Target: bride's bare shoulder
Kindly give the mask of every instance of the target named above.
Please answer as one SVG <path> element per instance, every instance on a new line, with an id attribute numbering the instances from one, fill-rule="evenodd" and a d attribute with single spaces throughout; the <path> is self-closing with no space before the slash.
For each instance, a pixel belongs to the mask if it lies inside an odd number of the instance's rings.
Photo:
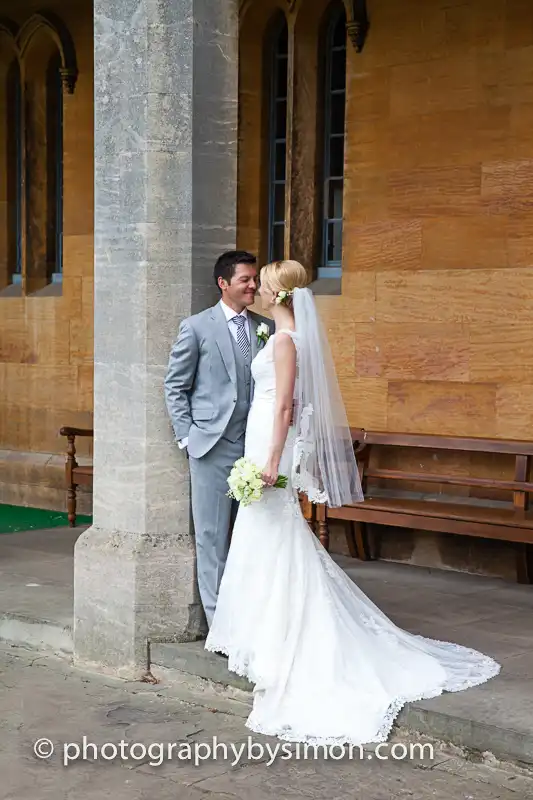
<path id="1" fill-rule="evenodd" d="M 273 337 L 274 353 L 276 361 L 290 360 L 293 359 L 296 351 L 295 332 L 289 329 L 283 329 L 276 332 L 275 336 Z"/>
<path id="2" fill-rule="evenodd" d="M 275 337 L 278 339 L 294 340 L 298 336 L 295 330 L 287 328 L 283 328 L 275 332 Z"/>

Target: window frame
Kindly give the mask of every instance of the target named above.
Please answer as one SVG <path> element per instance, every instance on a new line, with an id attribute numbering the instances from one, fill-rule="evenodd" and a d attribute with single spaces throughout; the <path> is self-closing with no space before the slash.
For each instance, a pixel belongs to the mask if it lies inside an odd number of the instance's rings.
<path id="1" fill-rule="evenodd" d="M 267 257 L 269 262 L 283 258 L 285 249 L 286 211 L 287 165 L 287 131 L 289 91 L 288 72 L 289 57 L 288 48 L 288 24 L 284 15 L 277 21 L 271 36 L 269 45 L 270 53 L 269 66 L 270 70 L 269 79 L 269 128 L 268 132 L 269 142 L 268 201 L 268 224 Z M 285 59 L 287 78 L 285 95 L 278 95 L 279 83 L 279 63 Z M 278 106 L 285 103 L 285 121 L 284 136 L 278 138 Z M 283 187 L 283 220 L 277 219 L 276 214 L 276 197 L 279 186 Z M 275 234 L 276 228 L 281 228 L 283 232 L 283 252 L 278 254 L 275 250 L 276 243 Z M 282 168 L 283 179 L 277 177 L 279 165 L 278 153 L 281 148 L 283 161 Z M 286 41 L 285 52 L 281 52 L 284 36 Z"/>
<path id="2" fill-rule="evenodd" d="M 77 83 L 78 69 L 74 42 L 67 27 L 60 17 L 46 11 L 33 13 L 21 26 L 4 16 L 0 21 L 0 34 L 8 40 L 7 54 L 11 50 L 19 68 L 16 91 L 8 83 L 4 110 L 7 121 L 6 136 L 6 152 L 10 167 L 7 188 L 9 215 L 7 222 L 7 256 L 0 280 L 0 296 L 61 295 L 64 265 L 64 196 L 65 95 L 73 95 Z M 2 47 L 2 61 L 9 69 L 10 61 L 5 61 Z M 50 70 L 52 60 L 55 68 Z"/>
<path id="3" fill-rule="evenodd" d="M 59 52 L 52 57 L 49 65 L 47 79 L 47 126 L 55 125 L 54 147 L 53 152 L 48 152 L 47 156 L 52 162 L 53 166 L 51 170 L 54 174 L 54 219 L 53 232 L 55 263 L 55 269 L 47 277 L 49 283 L 61 283 L 63 272 L 63 223 L 64 205 L 63 200 L 64 178 L 64 110 L 63 105 L 64 101 L 63 82 L 61 72 L 61 60 Z M 55 107 L 50 108 L 49 92 L 53 90 L 55 94 Z"/>
<path id="4" fill-rule="evenodd" d="M 11 284 L 22 285 L 23 259 L 22 253 L 23 225 L 23 124 L 22 112 L 23 104 L 21 63 L 15 54 L 7 72 L 7 83 L 6 87 L 8 102 L 6 113 L 7 159 L 13 163 L 8 165 L 8 203 L 13 202 L 14 242 L 14 263 L 8 265 L 8 272 L 7 279 Z"/>
<path id="5" fill-rule="evenodd" d="M 346 107 L 347 87 L 346 83 L 347 65 L 347 48 L 346 13 L 344 7 L 335 6 L 329 13 L 323 42 L 325 61 L 325 67 L 323 89 L 323 100 L 324 112 L 322 130 L 323 142 L 322 167 L 322 187 L 321 210 L 320 263 L 316 271 L 317 279 L 342 277 L 342 251 L 344 212 L 346 126 Z M 335 52 L 344 52 L 344 69 L 345 73 L 344 88 L 332 90 L 333 58 Z M 344 96 L 343 133 L 332 133 L 332 96 Z M 330 185 L 332 181 L 342 182 L 342 201 L 341 216 L 329 217 Z M 329 230 L 332 225 L 340 226 L 341 248 L 341 260 L 332 260 L 328 259 L 329 239 Z M 343 162 L 341 175 L 331 175 L 331 143 L 335 138 L 343 142 Z M 343 45 L 334 45 L 338 25 L 343 25 Z"/>

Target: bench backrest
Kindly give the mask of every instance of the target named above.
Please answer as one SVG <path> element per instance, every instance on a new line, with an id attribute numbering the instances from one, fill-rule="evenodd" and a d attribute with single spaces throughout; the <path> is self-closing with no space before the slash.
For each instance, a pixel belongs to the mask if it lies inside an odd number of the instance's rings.
<path id="1" fill-rule="evenodd" d="M 513 505 L 518 510 L 528 510 L 529 495 L 533 493 L 533 483 L 530 483 L 530 469 L 533 452 L 533 441 L 501 440 L 467 437 L 450 437 L 435 435 L 377 432 L 352 427 L 351 435 L 365 490 L 367 479 L 401 482 L 460 486 L 500 492 L 511 492 L 513 496 Z M 416 448 L 432 451 L 439 450 L 469 453 L 482 453 L 514 456 L 514 480 L 504 480 L 492 477 L 480 477 L 429 472 L 416 472 L 394 469 L 370 468 L 370 452 L 377 446 L 407 448 Z"/>
<path id="2" fill-rule="evenodd" d="M 504 440 L 470 437 L 466 438 L 435 435 L 377 432 L 367 431 L 363 429 L 351 428 L 352 441 L 362 444 L 369 444 L 449 450 L 457 451 L 495 453 L 533 456 L 533 441 Z"/>

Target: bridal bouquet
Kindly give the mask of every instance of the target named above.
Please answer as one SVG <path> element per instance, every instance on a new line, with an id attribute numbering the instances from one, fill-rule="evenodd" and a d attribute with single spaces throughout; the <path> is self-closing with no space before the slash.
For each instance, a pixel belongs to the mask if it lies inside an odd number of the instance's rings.
<path id="1" fill-rule="evenodd" d="M 238 501 L 244 506 L 261 499 L 265 485 L 262 479 L 262 471 L 254 464 L 244 457 L 235 462 L 227 482 L 229 486 L 228 496 Z M 287 477 L 280 475 L 274 485 L 274 488 L 285 488 L 287 485 Z"/>

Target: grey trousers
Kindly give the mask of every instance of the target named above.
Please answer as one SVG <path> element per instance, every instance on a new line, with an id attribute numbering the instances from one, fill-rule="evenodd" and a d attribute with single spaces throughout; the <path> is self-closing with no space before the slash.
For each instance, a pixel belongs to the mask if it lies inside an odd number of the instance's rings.
<path id="1" fill-rule="evenodd" d="M 227 479 L 235 461 L 244 455 L 244 434 L 235 444 L 223 438 L 206 455 L 197 459 L 190 456 L 189 460 L 191 483 L 191 498 L 196 547 L 198 587 L 208 626 L 211 626 L 229 547 L 229 532 L 237 510 L 237 503 L 227 496 L 228 488 Z"/>

